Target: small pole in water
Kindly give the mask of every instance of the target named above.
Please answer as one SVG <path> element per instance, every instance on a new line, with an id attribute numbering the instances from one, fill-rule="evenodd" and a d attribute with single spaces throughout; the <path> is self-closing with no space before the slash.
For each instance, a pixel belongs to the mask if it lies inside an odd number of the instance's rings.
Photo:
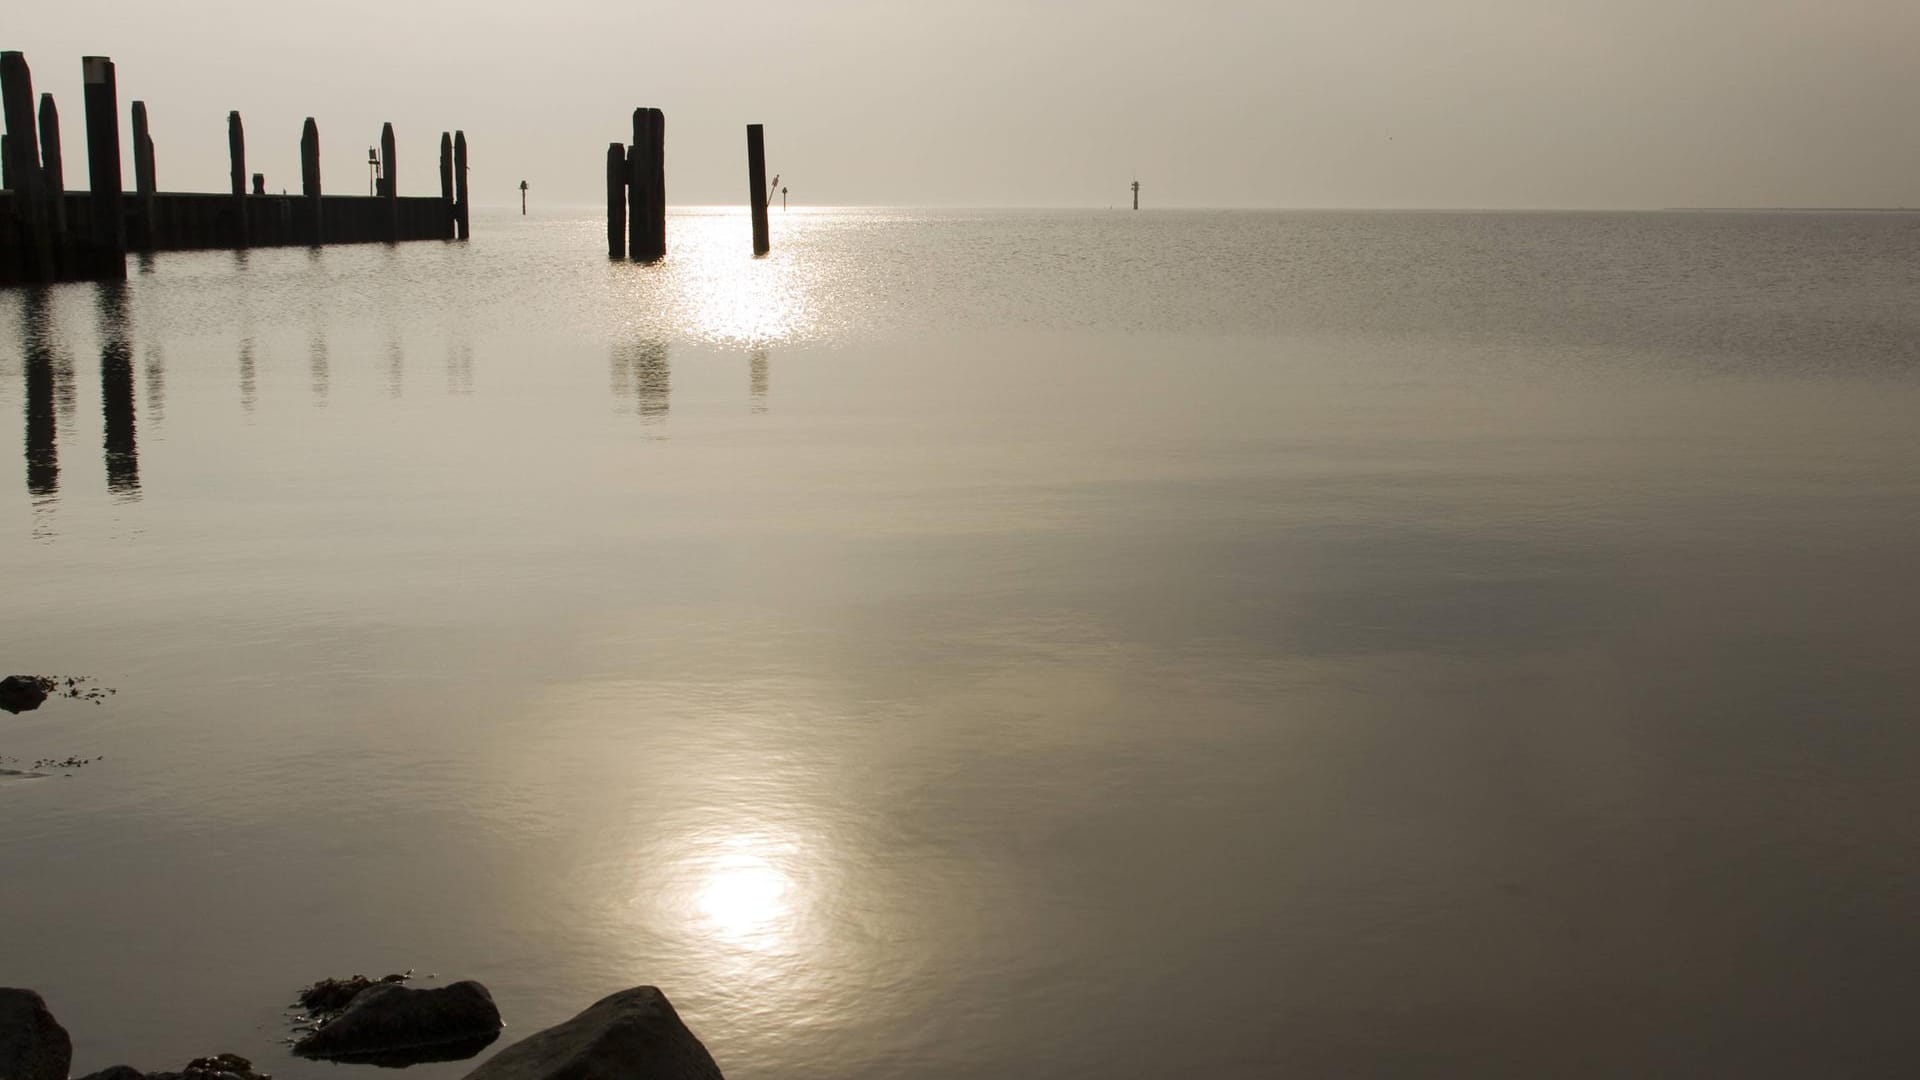
<path id="1" fill-rule="evenodd" d="M 613 141 L 608 148 L 606 162 L 607 200 L 607 240 L 610 259 L 622 259 L 626 253 L 627 227 L 626 206 L 628 171 L 625 144 Z"/>
<path id="2" fill-rule="evenodd" d="M 369 197 L 376 196 L 379 192 L 378 188 L 379 172 L 379 160 L 377 151 L 373 146 L 369 146 L 367 162 L 369 169 Z"/>
<path id="3" fill-rule="evenodd" d="M 1139 208 L 1139 197 L 1140 183 L 1136 178 L 1131 185 L 1133 200 L 1133 210 L 1137 211 Z"/>
<path id="4" fill-rule="evenodd" d="M 524 217 L 527 212 L 527 194 L 529 185 L 527 181 L 523 179 L 520 183 L 519 187 L 522 200 L 522 213 Z"/>
<path id="5" fill-rule="evenodd" d="M 783 213 L 787 208 L 787 202 L 788 188 L 782 187 L 781 189 Z"/>

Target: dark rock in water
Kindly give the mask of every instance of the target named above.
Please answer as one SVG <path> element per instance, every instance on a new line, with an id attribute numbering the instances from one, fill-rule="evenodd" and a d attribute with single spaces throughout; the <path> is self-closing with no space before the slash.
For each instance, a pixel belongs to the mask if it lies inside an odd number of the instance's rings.
<path id="1" fill-rule="evenodd" d="M 411 968 L 407 974 L 391 974 L 378 981 L 357 974 L 347 979 L 325 978 L 302 990 L 298 997 L 298 1005 L 312 1013 L 331 1013 L 343 1010 L 363 991 L 377 985 L 405 982 L 411 973 Z"/>
<path id="2" fill-rule="evenodd" d="M 702 1043 L 686 1028 L 664 994 L 655 987 L 641 986 L 610 995 L 570 1020 L 537 1033 L 505 1049 L 468 1075 L 467 1080 L 723 1080 L 722 1074 Z"/>
<path id="3" fill-rule="evenodd" d="M 128 1065 L 116 1065 L 79 1078 L 79 1080 L 146 1080 L 146 1075 Z"/>
<path id="4" fill-rule="evenodd" d="M 52 680 L 30 675 L 12 675 L 0 680 L 0 709 L 15 714 L 36 709 L 45 701 L 52 688 Z"/>
<path id="5" fill-rule="evenodd" d="M 67 1080 L 72 1052 L 71 1040 L 67 1032 L 54 1018 L 39 995 L 31 990 L 0 988 L 0 1080 Z"/>
<path id="6" fill-rule="evenodd" d="M 437 989 L 410 989 L 396 983 L 383 983 L 361 990 L 337 1017 L 295 1044 L 294 1051 L 303 1056 L 394 1065 L 429 1060 L 457 1060 L 478 1052 L 497 1038 L 503 1021 L 487 989 L 470 979 Z"/>

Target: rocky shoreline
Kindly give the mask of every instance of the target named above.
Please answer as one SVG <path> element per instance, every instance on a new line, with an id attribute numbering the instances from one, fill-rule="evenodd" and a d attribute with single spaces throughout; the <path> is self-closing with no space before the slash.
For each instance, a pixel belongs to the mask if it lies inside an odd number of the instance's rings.
<path id="1" fill-rule="evenodd" d="M 374 981 L 358 975 L 350 979 L 326 979 L 302 991 L 301 1004 L 315 1021 L 293 1047 L 295 1054 L 347 1064 L 401 1065 L 470 1058 L 496 1041 L 504 1025 L 490 994 L 481 983 L 466 980 L 427 990 L 404 987 L 405 975 Z M 659 988 L 642 985 L 614 993 L 562 1023 L 533 1034 L 507 1047 L 467 1075 L 469 1080 L 722 1080 L 721 1072 L 700 1040 L 687 1028 Z M 70 1080 L 72 1040 L 36 992 L 0 987 L 0 1080 Z M 71 1080 L 273 1080 L 238 1055 L 220 1054 L 191 1060 L 178 1071 L 145 1072 L 129 1065 L 118 1065 Z"/>

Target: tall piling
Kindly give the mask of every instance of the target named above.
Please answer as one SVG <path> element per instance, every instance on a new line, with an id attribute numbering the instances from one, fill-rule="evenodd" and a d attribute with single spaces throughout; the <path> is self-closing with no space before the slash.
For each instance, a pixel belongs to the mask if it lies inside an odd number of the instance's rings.
<path id="1" fill-rule="evenodd" d="M 231 213 L 233 217 L 232 241 L 236 247 L 246 248 L 250 242 L 250 232 L 246 199 L 247 181 L 244 131 L 241 117 L 237 110 L 228 114 L 228 136 L 230 159 Z"/>
<path id="2" fill-rule="evenodd" d="M 115 67 L 110 58 L 99 56 L 82 57 L 92 220 L 89 276 L 101 278 L 125 278 L 126 223 L 122 206 L 122 184 Z"/>
<path id="3" fill-rule="evenodd" d="M 386 238 L 391 242 L 397 242 L 400 237 L 397 195 L 397 160 L 395 135 L 391 122 L 385 122 L 381 136 L 382 192 L 386 200 Z"/>
<path id="4" fill-rule="evenodd" d="M 0 52 L 0 104 L 8 136 L 6 143 L 7 171 L 14 195 L 17 233 L 0 237 L 5 246 L 0 246 L 0 281 L 47 282 L 57 277 L 52 234 L 53 215 L 40 166 L 40 154 L 30 70 L 22 52 Z"/>
<path id="5" fill-rule="evenodd" d="M 454 137 L 454 171 L 456 206 L 456 222 L 458 238 L 462 240 L 470 239 L 470 215 L 467 142 L 463 130 L 456 130 Z"/>
<path id="6" fill-rule="evenodd" d="M 440 144 L 439 163 L 439 173 L 441 197 L 443 208 L 443 239 L 455 238 L 457 215 L 453 175 L 453 149 L 451 133 L 443 132 Z"/>
<path id="7" fill-rule="evenodd" d="M 65 191 L 61 139 L 57 107 L 51 93 L 41 93 L 38 121 L 41 163 L 41 181 L 50 209 L 53 229 L 57 233 L 66 233 L 67 227 L 64 195 Z"/>
<path id="8" fill-rule="evenodd" d="M 624 145 L 619 142 L 611 142 L 608 147 L 606 159 L 607 207 L 607 237 L 609 257 L 614 260 L 622 259 L 626 252 L 626 193 L 628 170 Z"/>
<path id="9" fill-rule="evenodd" d="M 753 253 L 756 258 L 766 255 L 770 250 L 767 201 L 768 196 L 764 141 L 764 127 L 760 124 L 750 124 L 747 128 L 748 162 L 750 178 L 750 204 L 752 216 Z"/>
<path id="10" fill-rule="evenodd" d="M 137 201 L 136 220 L 132 246 L 141 251 L 151 251 L 154 245 L 154 198 L 156 182 L 152 140 L 150 134 L 146 104 L 136 99 L 132 104 L 132 128 L 135 163 Z"/>
<path id="11" fill-rule="evenodd" d="M 308 203 L 309 227 L 308 232 L 311 244 L 318 245 L 325 243 L 325 231 L 322 216 L 322 187 L 319 154 L 319 138 L 315 119 L 309 116 L 305 121 L 301 142 L 302 174 L 302 192 Z"/>
<path id="12" fill-rule="evenodd" d="M 665 258 L 664 113 L 659 109 L 636 108 L 633 114 L 633 143 L 628 154 L 628 225 L 630 254 L 634 260 L 650 262 Z"/>
<path id="13" fill-rule="evenodd" d="M 12 191 L 14 186 L 11 157 L 10 136 L 0 131 L 0 189 Z"/>

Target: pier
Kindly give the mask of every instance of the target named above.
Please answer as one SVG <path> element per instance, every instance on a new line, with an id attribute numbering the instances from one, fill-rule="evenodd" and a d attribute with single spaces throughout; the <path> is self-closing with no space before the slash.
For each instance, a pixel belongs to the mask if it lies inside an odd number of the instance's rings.
<path id="1" fill-rule="evenodd" d="M 302 181 L 299 195 L 266 195 L 264 175 L 255 172 L 248 192 L 244 126 L 238 110 L 227 114 L 231 189 L 223 194 L 161 191 L 147 103 L 134 100 L 130 112 L 134 151 L 134 191 L 123 187 L 116 71 L 109 57 L 83 57 L 88 191 L 66 191 L 58 108 L 50 94 L 41 94 L 36 115 L 30 69 L 21 52 L 0 52 L 0 87 L 6 126 L 0 196 L 0 286 L 125 278 L 127 252 L 466 239 L 469 235 L 466 135 L 460 131 L 440 135 L 440 193 L 436 196 L 400 196 L 397 189 L 397 144 L 391 123 L 381 130 L 380 180 L 374 195 L 326 195 L 321 186 L 318 123 L 307 117 L 301 137 Z"/>

